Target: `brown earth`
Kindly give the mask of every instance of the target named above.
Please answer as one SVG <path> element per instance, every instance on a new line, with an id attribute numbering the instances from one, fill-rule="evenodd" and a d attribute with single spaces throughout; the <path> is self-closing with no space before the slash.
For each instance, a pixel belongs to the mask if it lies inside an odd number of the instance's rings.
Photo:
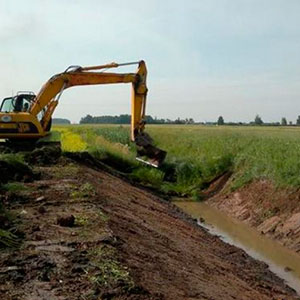
<path id="1" fill-rule="evenodd" d="M 15 233 L 24 236 L 21 247 L 14 250 L 2 249 L 0 253 L 0 299 L 52 300 L 79 299 L 253 299 L 299 299 L 293 290 L 286 286 L 283 281 L 269 271 L 267 265 L 250 257 L 242 250 L 223 242 L 217 237 L 211 235 L 173 205 L 144 189 L 134 186 L 124 180 L 95 167 L 89 167 L 64 158 L 56 165 L 36 168 L 41 174 L 41 178 L 31 183 L 24 183 L 27 189 L 22 191 L 2 193 L 2 200 L 16 220 L 10 225 L 16 228 Z"/>
<path id="2" fill-rule="evenodd" d="M 224 193 L 229 183 L 220 180 L 212 185 L 209 190 L 213 190 L 218 188 L 218 193 L 207 200 L 207 203 L 215 207 L 229 215 L 242 221 L 257 229 L 262 234 L 278 241 L 285 246 L 299 253 L 300 253 L 300 189 L 280 189 L 275 187 L 270 181 L 264 180 L 260 180 L 249 184 L 232 193 Z"/>

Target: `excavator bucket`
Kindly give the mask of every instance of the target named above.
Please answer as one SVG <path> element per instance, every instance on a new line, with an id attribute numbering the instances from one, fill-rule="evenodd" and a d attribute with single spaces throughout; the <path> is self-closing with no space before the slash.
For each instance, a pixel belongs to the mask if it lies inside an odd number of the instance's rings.
<path id="1" fill-rule="evenodd" d="M 160 167 L 164 160 L 166 156 L 167 152 L 160 149 L 152 145 L 147 145 L 149 146 L 141 147 L 137 152 L 138 156 L 135 158 L 139 161 L 143 163 L 157 168 Z M 145 160 L 144 158 L 145 156 Z"/>
<path id="2" fill-rule="evenodd" d="M 152 139 L 147 133 L 144 132 L 139 134 L 136 137 L 135 142 L 137 146 L 137 155 L 136 159 L 141 162 L 147 165 L 158 168 L 160 167 L 165 159 L 167 152 L 158 148 L 152 144 L 153 140 Z"/>

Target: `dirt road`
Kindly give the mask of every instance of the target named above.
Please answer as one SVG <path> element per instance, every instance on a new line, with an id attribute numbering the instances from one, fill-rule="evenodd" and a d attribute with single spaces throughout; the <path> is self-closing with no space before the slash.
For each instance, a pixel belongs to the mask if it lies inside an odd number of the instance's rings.
<path id="1" fill-rule="evenodd" d="M 0 299 L 49 299 L 53 300 L 78 299 L 249 299 L 299 299 L 293 290 L 289 288 L 278 278 L 270 272 L 265 264 L 254 260 L 243 251 L 227 244 L 208 233 L 171 204 L 146 190 L 133 186 L 127 182 L 104 171 L 84 165 L 80 165 L 63 157 L 58 164 L 46 167 L 35 167 L 41 174 L 41 178 L 25 185 L 27 189 L 21 191 L 7 193 L 2 196 L 5 205 L 17 217 L 12 225 L 17 226 L 20 235 L 24 234 L 23 243 L 20 249 L 0 252 Z"/>

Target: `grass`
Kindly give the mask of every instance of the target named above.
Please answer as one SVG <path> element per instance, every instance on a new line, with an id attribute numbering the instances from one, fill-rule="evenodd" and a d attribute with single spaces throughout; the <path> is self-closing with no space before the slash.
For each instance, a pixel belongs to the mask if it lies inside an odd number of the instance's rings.
<path id="1" fill-rule="evenodd" d="M 6 161 L 7 162 L 13 165 L 15 165 L 26 164 L 24 158 L 24 154 L 22 153 L 0 153 L 0 160 Z"/>
<path id="2" fill-rule="evenodd" d="M 109 288 L 107 289 L 115 288 L 119 286 L 126 291 L 134 288 L 134 282 L 129 273 L 126 267 L 122 266 L 122 264 L 118 261 L 117 256 L 117 251 L 112 247 L 107 245 L 103 245 L 89 251 L 89 255 L 91 260 L 93 264 L 96 268 L 95 272 L 89 276 L 90 281 L 97 286 L 101 286 L 103 288 Z"/>
<path id="3" fill-rule="evenodd" d="M 94 186 L 89 183 L 86 183 L 81 186 L 80 187 L 76 186 L 73 187 L 73 191 L 70 193 L 70 197 L 73 199 L 84 198 L 88 198 L 92 197 L 96 195 L 96 192 Z"/>
<path id="4" fill-rule="evenodd" d="M 227 171 L 233 172 L 233 179 L 231 185 L 232 191 L 256 179 L 268 179 L 278 186 L 285 186 L 300 187 L 300 128 L 294 127 L 256 127 L 181 125 L 167 125 L 161 126 L 157 125 L 147 126 L 147 131 L 153 138 L 157 146 L 167 151 L 168 153 L 165 165 L 159 170 L 143 166 L 135 161 L 135 145 L 130 142 L 129 135 L 129 126 L 99 125 L 66 126 L 65 129 L 80 138 L 88 151 L 100 159 L 114 161 L 118 168 L 129 173 L 131 177 L 144 183 L 151 185 L 164 191 L 184 195 L 193 195 L 207 183 L 217 176 Z M 174 169 L 171 180 L 166 181 L 170 169 Z"/>
<path id="5" fill-rule="evenodd" d="M 300 129 L 296 128 L 282 127 L 271 128 L 267 127 L 222 127 L 188 126 L 169 128 L 159 127 L 151 127 L 149 131 L 160 146 L 165 148 L 169 154 L 169 159 L 178 159 L 188 163 L 190 170 L 184 173 L 194 173 L 194 177 L 211 178 L 227 170 L 231 169 L 234 174 L 234 178 L 232 188 L 235 189 L 255 179 L 265 178 L 271 181 L 278 186 L 300 186 L 300 180 L 299 176 L 300 166 Z M 175 139 L 180 139 L 180 143 L 174 143 Z M 192 183 L 193 179 L 186 179 Z"/>
<path id="6" fill-rule="evenodd" d="M 6 230 L 0 229 L 0 246 L 5 247 L 12 248 L 16 248 L 20 246 L 20 241 L 18 237 L 12 233 Z"/>
<path id="7" fill-rule="evenodd" d="M 89 221 L 89 218 L 87 216 L 81 215 L 79 215 L 75 217 L 75 225 L 78 226 L 84 226 L 88 225 Z"/>
<path id="8" fill-rule="evenodd" d="M 0 220 L 1 218 L 0 227 L 0 249 L 4 247 L 12 248 L 16 248 L 20 245 L 20 241 L 19 237 L 18 237 L 7 229 L 7 227 L 9 227 L 7 223 L 11 223 L 13 218 L 12 217 L 11 213 L 6 210 L 3 206 L 1 202 L 0 203 Z"/>
<path id="9" fill-rule="evenodd" d="M 5 221 L 6 220 L 8 224 L 12 223 L 12 216 L 9 211 L 5 209 L 3 204 L 0 198 L 0 220 L 1 218 L 0 226 L 0 248 L 6 247 L 11 248 L 17 248 L 20 244 L 20 239 L 14 234 L 7 230 L 7 225 Z M 19 154 L 6 154 L 0 153 L 0 160 L 4 161 L 8 163 L 17 170 L 23 170 L 29 167 L 25 164 L 23 155 Z M 13 193 L 26 190 L 27 189 L 24 184 L 17 182 L 9 182 L 5 184 L 0 182 L 0 192 L 13 192 Z"/>
<path id="10" fill-rule="evenodd" d="M 29 190 L 30 189 L 23 184 L 24 183 L 14 182 L 10 182 L 6 184 L 3 184 L 1 187 L 2 190 L 12 192 L 17 192 Z"/>

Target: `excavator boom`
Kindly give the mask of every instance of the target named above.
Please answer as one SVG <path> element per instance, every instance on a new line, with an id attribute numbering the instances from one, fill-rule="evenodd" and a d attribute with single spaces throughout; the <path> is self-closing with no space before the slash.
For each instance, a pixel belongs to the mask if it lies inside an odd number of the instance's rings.
<path id="1" fill-rule="evenodd" d="M 35 140 L 48 135 L 51 125 L 51 118 L 62 94 L 65 89 L 75 86 L 107 84 L 128 83 L 132 83 L 131 110 L 131 140 L 136 143 L 139 157 L 137 159 L 142 160 L 141 156 L 146 156 L 151 160 L 146 163 L 156 167 L 160 166 L 166 156 L 166 152 L 157 148 L 152 144 L 152 140 L 148 134 L 144 132 L 145 126 L 145 114 L 147 91 L 146 81 L 147 75 L 147 69 L 144 61 L 122 64 L 112 63 L 103 65 L 87 67 L 73 66 L 69 67 L 65 72 L 55 75 L 47 81 L 35 97 L 29 96 L 26 94 L 21 94 L 11 98 L 11 105 L 9 110 L 9 102 L 8 98 L 4 99 L 1 106 L 0 117 L 0 139 L 8 139 L 12 140 L 29 139 Z M 104 72 L 109 69 L 132 64 L 139 64 L 136 73 L 114 73 Z M 25 102 L 30 104 L 26 110 L 23 106 Z"/>

